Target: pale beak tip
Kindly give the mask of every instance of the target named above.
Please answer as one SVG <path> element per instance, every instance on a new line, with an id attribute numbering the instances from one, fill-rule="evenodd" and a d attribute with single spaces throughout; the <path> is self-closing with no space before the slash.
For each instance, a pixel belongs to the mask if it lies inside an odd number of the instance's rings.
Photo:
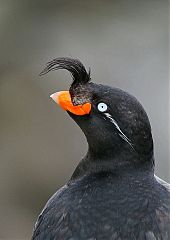
<path id="1" fill-rule="evenodd" d="M 58 102 L 58 97 L 59 93 L 57 92 L 50 95 L 50 98 L 52 98 L 54 102 L 55 101 L 57 104 Z"/>
<path id="2" fill-rule="evenodd" d="M 51 98 L 53 99 L 54 94 L 51 94 L 50 97 Z"/>

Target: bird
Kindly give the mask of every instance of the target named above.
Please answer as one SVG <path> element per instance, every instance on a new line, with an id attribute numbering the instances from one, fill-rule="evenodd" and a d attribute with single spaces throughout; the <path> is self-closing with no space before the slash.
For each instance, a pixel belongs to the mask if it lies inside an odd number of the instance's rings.
<path id="1" fill-rule="evenodd" d="M 147 115 L 143 107 L 135 97 L 121 89 L 100 84 L 93 83 L 91 79 L 91 70 L 87 71 L 79 59 L 75 59 L 67 57 L 59 57 L 47 63 L 40 75 L 44 75 L 51 71 L 61 69 L 69 71 L 72 77 L 72 83 L 68 91 L 62 91 L 52 94 L 51 97 L 79 126 L 87 139 L 88 147 L 87 153 L 80 161 L 73 173 L 69 181 L 62 187 L 49 199 L 37 220 L 33 229 L 32 240 L 170 240 L 170 184 L 156 176 L 154 172 L 155 163 L 154 156 L 154 147 L 151 126 Z"/>

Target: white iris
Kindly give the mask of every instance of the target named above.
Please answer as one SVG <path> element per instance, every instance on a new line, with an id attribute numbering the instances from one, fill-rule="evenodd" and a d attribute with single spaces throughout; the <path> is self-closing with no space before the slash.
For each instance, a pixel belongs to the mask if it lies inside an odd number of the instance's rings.
<path id="1" fill-rule="evenodd" d="M 98 110 L 101 112 L 105 112 L 107 109 L 107 105 L 104 103 L 99 103 L 97 106 Z"/>

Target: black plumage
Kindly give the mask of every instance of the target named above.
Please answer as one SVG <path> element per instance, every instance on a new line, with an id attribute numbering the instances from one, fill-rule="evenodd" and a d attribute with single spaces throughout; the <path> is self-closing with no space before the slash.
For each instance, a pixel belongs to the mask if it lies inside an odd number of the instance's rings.
<path id="1" fill-rule="evenodd" d="M 52 61 L 43 72 L 43 74 L 56 69 L 65 69 L 71 72 L 73 78 L 73 82 L 70 89 L 70 94 L 74 105 L 87 102 L 91 102 L 92 108 L 90 114 L 81 116 L 68 112 L 71 117 L 75 120 L 86 136 L 88 144 L 88 151 L 86 155 L 80 162 L 68 183 L 54 194 L 48 202 L 37 220 L 34 230 L 32 240 L 143 240 L 170 240 L 170 185 L 165 182 L 154 175 L 154 162 L 153 143 L 150 124 L 147 116 L 141 104 L 131 95 L 119 89 L 97 84 L 90 82 L 90 74 L 86 72 L 84 66 L 77 60 L 66 58 L 60 58 Z"/>

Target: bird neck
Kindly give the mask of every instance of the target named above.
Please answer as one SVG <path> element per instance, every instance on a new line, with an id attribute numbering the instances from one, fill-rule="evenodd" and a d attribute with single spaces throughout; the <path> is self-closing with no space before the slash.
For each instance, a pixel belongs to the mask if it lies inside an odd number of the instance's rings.
<path id="1" fill-rule="evenodd" d="M 154 173 L 154 157 L 152 151 L 149 155 L 145 156 L 140 155 L 140 157 L 137 153 L 131 152 L 132 153 L 126 152 L 120 152 L 120 153 L 116 155 L 112 155 L 111 152 L 104 156 L 103 155 L 101 156 L 97 155 L 90 151 L 90 148 L 86 155 L 81 161 L 78 165 L 73 174 L 71 180 L 82 177 L 86 175 L 100 173 L 100 172 L 111 173 L 114 175 L 120 176 L 124 176 L 128 174 L 132 174 L 137 173 L 144 172 L 148 175 L 153 175 Z"/>

